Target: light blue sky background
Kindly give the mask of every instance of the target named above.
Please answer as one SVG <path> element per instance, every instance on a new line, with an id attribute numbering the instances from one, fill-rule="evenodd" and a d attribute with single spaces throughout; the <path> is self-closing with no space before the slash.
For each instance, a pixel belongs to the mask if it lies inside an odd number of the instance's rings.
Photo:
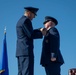
<path id="1" fill-rule="evenodd" d="M 60 33 L 61 41 L 60 40 L 61 45 L 60 47 L 62 55 L 63 55 L 65 62 L 65 63 L 66 64 L 62 65 L 61 70 L 61 74 L 64 75 L 68 75 L 68 70 L 71 68 L 76 68 L 76 57 L 75 59 L 76 55 L 76 0 L 0 0 L 0 51 L 2 50 L 3 46 L 4 30 L 5 25 L 7 29 L 7 45 L 8 57 L 9 71 L 9 75 L 17 75 L 18 70 L 17 67 L 17 60 L 15 56 L 16 48 L 16 24 L 18 20 L 24 13 L 24 7 L 30 6 L 37 7 L 40 9 L 37 14 L 39 15 L 34 19 L 33 18 L 32 24 L 33 22 L 33 27 L 36 28 L 43 27 L 43 23 L 45 15 L 46 16 L 50 16 L 48 15 L 55 17 L 58 21 L 59 22 L 58 26 L 56 26 Z M 40 60 L 42 44 L 42 39 L 38 39 L 34 41 L 34 47 L 35 61 L 35 65 L 34 74 L 37 75 L 46 75 L 45 72 L 44 68 L 40 65 Z M 1 56 L 1 51 L 0 53 L 0 58 Z"/>

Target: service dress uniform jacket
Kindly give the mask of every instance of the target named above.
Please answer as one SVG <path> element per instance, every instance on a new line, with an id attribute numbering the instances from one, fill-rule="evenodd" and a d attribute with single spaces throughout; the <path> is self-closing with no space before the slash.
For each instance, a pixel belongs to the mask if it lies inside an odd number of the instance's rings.
<path id="1" fill-rule="evenodd" d="M 22 16 L 18 22 L 16 27 L 17 33 L 17 43 L 16 52 L 16 56 L 33 56 L 33 39 L 42 38 L 42 32 L 41 34 L 40 30 L 36 29 L 37 30 L 33 30 L 32 23 L 26 16 Z"/>
<path id="2" fill-rule="evenodd" d="M 51 53 L 52 53 L 56 54 L 53 56 L 56 57 L 56 61 L 54 62 L 59 63 L 60 63 L 61 66 L 64 62 L 63 58 L 61 54 L 60 50 L 59 46 L 60 48 L 60 38 L 58 30 L 54 27 L 53 27 L 48 30 L 46 35 L 45 35 L 43 40 L 42 51 L 40 64 L 45 67 L 45 66 L 50 64 L 52 62 L 51 59 Z"/>
<path id="3" fill-rule="evenodd" d="M 33 30 L 32 23 L 29 18 L 25 17 L 27 16 L 22 16 L 19 20 L 16 27 L 17 33 L 17 41 L 16 52 L 16 56 L 18 60 L 18 75 L 33 75 L 34 73 L 34 58 L 33 47 L 34 49 L 33 43 L 33 39 L 42 38 L 42 34 L 40 30 L 38 29 Z"/>

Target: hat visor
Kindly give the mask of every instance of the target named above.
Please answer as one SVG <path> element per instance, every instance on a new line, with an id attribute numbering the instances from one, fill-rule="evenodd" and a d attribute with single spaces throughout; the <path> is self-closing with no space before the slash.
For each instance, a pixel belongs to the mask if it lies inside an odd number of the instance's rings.
<path id="1" fill-rule="evenodd" d="M 43 24 L 47 23 L 48 22 L 52 20 L 46 20 L 48 21 L 44 21 Z"/>
<path id="2" fill-rule="evenodd" d="M 31 12 L 36 16 L 38 15 L 34 12 L 30 11 Z"/>
<path id="3" fill-rule="evenodd" d="M 45 24 L 50 21 L 52 20 L 46 20 L 48 21 L 44 21 L 43 24 Z M 55 27 L 58 23 L 58 22 L 53 22 L 55 23 Z"/>
<path id="4" fill-rule="evenodd" d="M 37 14 L 35 12 L 35 16 L 37 16 Z"/>
<path id="5" fill-rule="evenodd" d="M 37 14 L 32 12 L 36 17 L 37 15 Z"/>

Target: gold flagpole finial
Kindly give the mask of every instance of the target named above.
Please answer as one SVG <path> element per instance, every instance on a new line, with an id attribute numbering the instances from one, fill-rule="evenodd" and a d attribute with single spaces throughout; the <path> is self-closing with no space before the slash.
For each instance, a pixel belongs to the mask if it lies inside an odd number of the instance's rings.
<path id="1" fill-rule="evenodd" d="M 6 28 L 5 26 L 4 33 L 5 35 L 6 33 Z"/>
<path id="2" fill-rule="evenodd" d="M 0 70 L 0 74 L 4 72 L 6 70 Z"/>

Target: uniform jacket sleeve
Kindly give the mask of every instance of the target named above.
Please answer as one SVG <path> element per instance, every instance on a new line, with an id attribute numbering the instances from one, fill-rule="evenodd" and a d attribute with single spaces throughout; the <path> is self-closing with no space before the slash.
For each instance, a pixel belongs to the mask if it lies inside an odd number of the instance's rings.
<path id="1" fill-rule="evenodd" d="M 42 34 L 40 30 L 38 29 L 33 30 L 32 24 L 30 20 L 28 19 L 26 19 L 22 26 L 23 29 L 25 33 L 28 37 L 33 39 L 42 38 Z"/>
<path id="2" fill-rule="evenodd" d="M 52 53 L 55 53 L 55 58 L 57 55 L 57 51 L 58 53 L 60 43 L 60 39 L 59 34 L 56 28 L 51 28 L 50 31 L 50 38 L 51 40 L 50 41 L 51 45 L 50 43 L 51 47 L 50 45 L 51 49 L 50 49 Z"/>

